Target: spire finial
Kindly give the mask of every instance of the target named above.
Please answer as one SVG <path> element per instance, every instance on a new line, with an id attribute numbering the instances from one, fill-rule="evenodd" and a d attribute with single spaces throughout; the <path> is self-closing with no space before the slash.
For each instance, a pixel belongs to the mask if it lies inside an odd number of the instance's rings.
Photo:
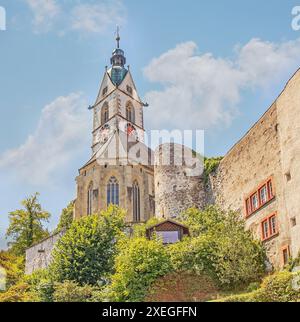
<path id="1" fill-rule="evenodd" d="M 120 38 L 121 40 L 120 36 L 120 32 L 119 34 L 120 30 L 120 28 L 117 24 L 116 36 L 117 46 L 118 50 L 120 47 Z"/>

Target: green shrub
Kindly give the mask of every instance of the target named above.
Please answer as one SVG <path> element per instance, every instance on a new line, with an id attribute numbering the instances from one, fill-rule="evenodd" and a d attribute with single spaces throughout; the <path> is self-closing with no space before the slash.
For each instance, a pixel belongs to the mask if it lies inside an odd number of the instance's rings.
<path id="1" fill-rule="evenodd" d="M 144 237 L 146 236 L 146 232 L 147 228 L 148 228 L 159 223 L 163 221 L 163 219 L 155 218 L 157 217 L 152 217 L 145 223 L 139 224 L 135 224 L 133 227 L 133 237 Z"/>
<path id="2" fill-rule="evenodd" d="M 6 287 L 8 288 L 14 285 L 23 277 L 24 273 L 24 258 L 21 256 L 17 256 L 8 251 L 0 251 L 0 268 L 2 267 L 6 272 Z"/>
<path id="3" fill-rule="evenodd" d="M 53 300 L 54 287 L 54 283 L 48 270 L 44 269 L 36 271 L 30 275 L 25 276 L 24 279 L 28 285 L 29 285 L 31 290 L 38 296 L 40 302 L 52 302 Z"/>
<path id="4" fill-rule="evenodd" d="M 213 264 L 216 260 L 215 253 L 212 249 L 213 245 L 210 243 L 210 239 L 205 235 L 191 238 L 187 238 L 180 243 L 173 244 L 168 246 L 168 249 L 171 259 L 174 270 L 179 271 L 186 271 L 193 272 L 197 274 L 201 274 L 204 273 L 214 278 L 214 280 L 217 280 L 217 275 L 215 274 L 215 270 Z"/>
<path id="5" fill-rule="evenodd" d="M 98 288 L 88 285 L 81 286 L 74 282 L 70 281 L 66 281 L 63 283 L 55 283 L 54 288 L 53 301 L 56 302 L 94 302 L 98 294 L 99 290 Z"/>
<path id="6" fill-rule="evenodd" d="M 171 261 L 166 249 L 163 245 L 161 241 L 155 239 L 150 241 L 143 237 L 138 237 L 130 239 L 126 238 L 119 243 L 119 252 L 115 262 L 115 273 L 111 279 L 111 285 L 107 288 L 106 293 L 109 300 L 120 302 L 136 302 L 144 300 L 146 294 L 150 286 L 158 277 L 163 276 L 172 269 Z"/>
<path id="7" fill-rule="evenodd" d="M 104 282 L 106 277 L 112 272 L 116 250 L 116 246 L 117 240 L 123 235 L 122 231 L 125 225 L 124 221 L 125 215 L 124 211 L 114 206 L 110 206 L 107 211 L 103 211 L 98 215 L 87 216 L 77 221 L 73 222 L 71 226 L 64 236 L 59 240 L 53 252 L 53 260 L 49 268 L 53 280 L 57 282 L 62 282 L 70 280 L 82 285 L 88 284 L 93 285 Z"/>
<path id="8" fill-rule="evenodd" d="M 33 291 L 31 289 L 29 284 L 23 281 L 21 281 L 16 284 L 15 285 L 10 287 L 6 292 L 0 293 L 0 302 L 13 302 L 11 303 L 20 302 L 39 302 L 40 300 L 37 294 Z"/>
<path id="9" fill-rule="evenodd" d="M 247 292 L 252 292 L 257 291 L 260 287 L 260 283 L 258 282 L 253 282 L 249 284 L 247 288 Z"/>
<path id="10" fill-rule="evenodd" d="M 250 232 L 245 230 L 245 222 L 239 218 L 238 214 L 230 211 L 226 212 L 212 206 L 203 211 L 193 208 L 182 214 L 181 221 L 189 227 L 192 237 L 188 239 L 181 244 L 170 247 L 171 256 L 176 269 L 191 270 L 198 272 L 205 272 L 214 278 L 222 287 L 229 288 L 239 288 L 259 280 L 264 275 L 266 255 L 262 245 L 259 241 L 254 240 Z"/>
<path id="11" fill-rule="evenodd" d="M 204 158 L 204 174 L 205 180 L 207 183 L 209 179 L 209 175 L 215 171 L 218 167 L 223 158 L 224 157 L 213 157 L 211 158 Z"/>
<path id="12" fill-rule="evenodd" d="M 266 302 L 286 302 L 295 301 L 300 299 L 300 288 L 299 290 L 300 285 L 296 285 L 297 280 L 300 279 L 300 274 L 298 273 L 281 272 L 276 274 L 275 274 L 265 278 L 261 286 L 261 301 Z M 296 282 L 295 286 L 293 282 Z"/>

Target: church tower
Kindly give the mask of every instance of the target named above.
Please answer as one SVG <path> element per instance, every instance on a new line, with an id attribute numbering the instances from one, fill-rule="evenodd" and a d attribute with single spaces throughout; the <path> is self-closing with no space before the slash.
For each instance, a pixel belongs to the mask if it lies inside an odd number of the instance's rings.
<path id="1" fill-rule="evenodd" d="M 110 61 L 111 66 L 106 68 L 94 106 L 88 107 L 93 112 L 92 157 L 79 171 L 79 175 L 76 179 L 77 185 L 77 198 L 75 204 L 75 217 L 78 218 L 95 213 L 106 208 L 111 204 L 119 205 L 127 211 L 127 223 L 145 222 L 155 213 L 154 189 L 154 175 L 152 151 L 144 143 L 145 135 L 143 113 L 143 109 L 148 105 L 143 103 L 138 94 L 129 66 L 126 67 L 126 59 L 124 51 L 120 47 L 120 38 L 119 31 L 117 31 L 116 48 L 113 52 Z"/>
<path id="2" fill-rule="evenodd" d="M 110 61 L 112 67 L 106 69 L 94 107 L 92 108 L 94 113 L 93 134 L 93 153 L 97 153 L 100 147 L 108 141 L 109 137 L 115 133 L 125 133 L 129 135 L 131 140 L 135 140 L 144 143 L 144 132 L 143 109 L 146 105 L 140 99 L 130 71 L 129 67 L 125 68 L 126 60 L 124 52 L 120 47 L 120 36 L 117 32 L 117 47 L 113 52 Z"/>

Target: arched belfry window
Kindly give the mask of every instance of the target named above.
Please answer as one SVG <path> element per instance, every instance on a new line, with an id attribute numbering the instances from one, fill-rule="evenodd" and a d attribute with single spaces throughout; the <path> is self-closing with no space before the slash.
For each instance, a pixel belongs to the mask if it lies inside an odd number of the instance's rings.
<path id="1" fill-rule="evenodd" d="M 109 206 L 111 204 L 115 205 L 119 205 L 119 185 L 118 181 L 115 177 L 111 177 L 107 185 L 107 206 Z"/>
<path id="2" fill-rule="evenodd" d="M 129 122 L 134 123 L 135 123 L 135 111 L 133 106 L 131 102 L 128 102 L 126 105 L 126 118 Z"/>
<path id="3" fill-rule="evenodd" d="M 133 190 L 132 188 L 133 194 L 133 199 L 132 197 L 133 207 L 133 221 L 136 222 L 140 222 L 141 220 L 140 207 L 141 209 L 140 200 L 140 189 L 137 181 L 135 181 L 133 185 Z"/>
<path id="4" fill-rule="evenodd" d="M 88 186 L 87 199 L 87 215 L 91 215 L 93 210 L 93 183 L 90 183 L 89 188 Z"/>
<path id="5" fill-rule="evenodd" d="M 105 103 L 102 108 L 101 118 L 101 122 L 102 124 L 106 123 L 109 119 L 109 108 L 107 103 Z"/>

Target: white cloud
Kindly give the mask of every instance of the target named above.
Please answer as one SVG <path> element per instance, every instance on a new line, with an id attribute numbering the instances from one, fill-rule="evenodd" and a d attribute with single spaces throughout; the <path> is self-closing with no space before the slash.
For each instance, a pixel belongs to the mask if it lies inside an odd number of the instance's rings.
<path id="1" fill-rule="evenodd" d="M 86 1 L 84 4 L 80 3 L 58 4 L 58 0 L 25 0 L 33 14 L 33 23 L 35 32 L 39 33 L 42 32 L 56 31 L 59 35 L 63 35 L 70 31 L 74 31 L 84 33 L 104 33 L 109 28 L 114 28 L 118 24 L 125 24 L 126 10 L 123 4 L 122 0 L 101 0 L 94 3 L 91 1 Z"/>
<path id="2" fill-rule="evenodd" d="M 71 29 L 76 30 L 83 32 L 101 33 L 105 32 L 108 28 L 117 24 L 122 24 L 124 21 L 125 11 L 123 6 L 120 1 L 112 1 L 108 2 L 102 1 L 97 4 L 81 4 L 74 7 L 71 13 Z"/>
<path id="3" fill-rule="evenodd" d="M 271 82 L 278 80 L 282 75 L 282 73 L 290 73 L 291 69 L 299 67 L 300 47 L 300 39 L 298 39 L 291 41 L 279 43 L 265 42 L 258 39 L 253 39 L 243 47 L 238 49 L 238 66 L 243 73 L 246 80 L 255 86 L 260 86 L 265 87 Z"/>
<path id="4" fill-rule="evenodd" d="M 34 27 L 36 32 L 49 31 L 51 28 L 55 20 L 55 18 L 57 18 L 61 12 L 61 8 L 58 4 L 56 0 L 26 0 L 27 3 L 32 12 L 34 17 L 33 20 Z"/>
<path id="5" fill-rule="evenodd" d="M 87 135 L 89 132 L 90 114 L 86 110 L 87 103 L 80 93 L 73 93 L 64 97 L 59 97 L 49 104 L 42 110 L 40 119 L 37 128 L 33 134 L 29 135 L 25 143 L 18 147 L 7 151 L 0 156 L 0 170 L 14 171 L 15 175 L 29 183 L 37 185 L 50 184 L 53 175 L 59 170 L 62 170 L 70 161 L 74 159 L 81 149 L 87 146 L 89 137 Z"/>
<path id="6" fill-rule="evenodd" d="M 144 70 L 144 74 L 150 81 L 162 84 L 162 90 L 151 91 L 146 94 L 146 100 L 151 104 L 151 114 L 160 116 L 152 120 L 152 127 L 160 128 L 167 125 L 174 128 L 201 128 L 205 129 L 222 124 L 229 125 L 238 112 L 238 105 L 243 90 L 253 88 L 268 86 L 283 78 L 283 74 L 292 73 L 298 66 L 298 59 L 300 55 L 300 39 L 293 41 L 278 44 L 262 41 L 258 39 L 253 39 L 243 47 L 236 47 L 236 54 L 234 59 L 215 58 L 211 53 L 198 54 L 197 45 L 193 42 L 182 43 L 157 58 L 153 59 Z"/>

